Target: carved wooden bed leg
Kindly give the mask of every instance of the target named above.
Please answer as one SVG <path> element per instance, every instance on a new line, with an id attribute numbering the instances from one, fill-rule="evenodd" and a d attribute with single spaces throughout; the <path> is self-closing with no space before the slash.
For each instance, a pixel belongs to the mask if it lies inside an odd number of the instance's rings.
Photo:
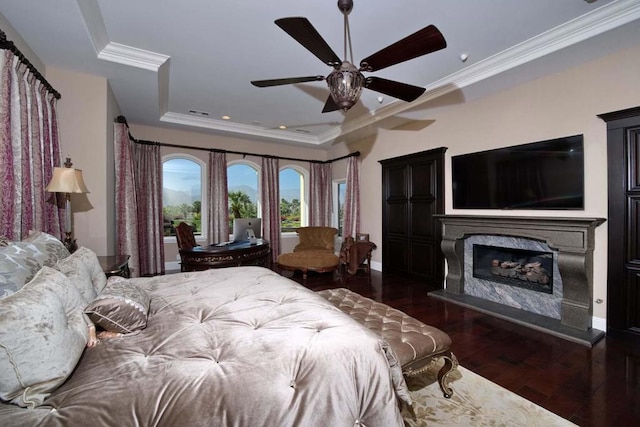
<path id="1" fill-rule="evenodd" d="M 439 385 L 443 393 L 445 398 L 450 398 L 453 394 L 453 389 L 446 384 L 447 376 L 454 370 L 458 367 L 458 362 L 456 356 L 452 352 L 448 352 L 448 354 L 441 356 L 444 360 L 444 365 L 439 371 L 437 376 Z"/>

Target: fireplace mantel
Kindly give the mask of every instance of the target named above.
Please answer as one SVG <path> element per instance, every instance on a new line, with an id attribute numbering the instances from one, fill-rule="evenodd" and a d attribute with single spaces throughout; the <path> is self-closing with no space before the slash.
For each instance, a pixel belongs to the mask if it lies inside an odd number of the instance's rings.
<path id="1" fill-rule="evenodd" d="M 436 215 L 443 225 L 443 231 L 441 247 L 447 261 L 448 269 L 445 294 L 464 295 L 464 239 L 472 235 L 497 235 L 528 238 L 543 241 L 552 249 L 558 251 L 558 264 L 564 287 L 564 293 L 561 309 L 562 313 L 561 324 L 584 332 L 591 328 L 593 305 L 593 270 L 592 265 L 595 228 L 604 222 L 605 218 L 559 217 L 476 216 L 472 215 Z"/>

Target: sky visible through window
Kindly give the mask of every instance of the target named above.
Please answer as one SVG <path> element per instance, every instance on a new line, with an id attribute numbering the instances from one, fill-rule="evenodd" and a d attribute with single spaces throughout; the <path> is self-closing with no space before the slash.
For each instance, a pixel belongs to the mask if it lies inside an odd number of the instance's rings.
<path id="1" fill-rule="evenodd" d="M 185 191 L 185 189 L 190 189 L 193 194 L 201 194 L 201 185 L 200 166 L 192 160 L 179 158 L 165 161 L 163 165 L 163 187 L 178 191 Z"/>
<path id="2" fill-rule="evenodd" d="M 189 159 L 178 158 L 165 161 L 163 167 L 163 187 L 177 191 L 187 191 L 193 195 L 198 195 L 202 194 L 200 165 Z M 254 168 L 245 165 L 237 164 L 231 165 L 228 169 L 228 181 L 231 187 L 249 186 L 257 191 L 257 174 Z M 283 191 L 281 197 L 288 200 L 295 195 L 300 195 L 300 174 L 292 168 L 286 168 L 280 172 L 280 187 Z"/>

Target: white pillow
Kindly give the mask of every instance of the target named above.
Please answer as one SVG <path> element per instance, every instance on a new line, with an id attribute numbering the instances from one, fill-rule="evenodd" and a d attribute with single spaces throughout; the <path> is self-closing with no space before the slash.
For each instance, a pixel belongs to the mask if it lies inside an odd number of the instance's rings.
<path id="1" fill-rule="evenodd" d="M 20 406 L 33 408 L 41 405 L 48 395 L 62 384 L 72 372 L 81 356 L 88 339 L 88 327 L 82 312 L 85 303 L 83 298 L 75 286 L 71 286 L 63 273 L 45 266 L 38 272 L 34 278 L 17 292 L 0 300 L 0 384 L 0 399 Z"/>

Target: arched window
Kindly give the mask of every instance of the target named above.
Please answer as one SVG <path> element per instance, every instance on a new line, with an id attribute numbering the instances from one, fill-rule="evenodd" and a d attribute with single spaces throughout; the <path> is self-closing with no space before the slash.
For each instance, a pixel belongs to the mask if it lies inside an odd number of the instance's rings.
<path id="1" fill-rule="evenodd" d="M 206 201 L 203 195 L 206 168 L 201 160 L 185 154 L 173 154 L 164 157 L 162 166 L 163 174 L 163 191 L 162 196 L 164 227 L 164 236 L 175 236 L 175 226 L 183 221 L 193 226 L 195 235 L 206 235 Z"/>
<path id="2" fill-rule="evenodd" d="M 298 227 L 307 225 L 308 214 L 305 180 L 306 171 L 303 171 L 296 167 L 289 166 L 280 170 L 279 175 L 280 208 L 281 222 L 281 233 L 292 232 Z"/>
<path id="3" fill-rule="evenodd" d="M 260 217 L 258 166 L 245 161 L 240 162 L 230 163 L 227 170 L 227 181 L 228 191 L 230 231 L 233 231 L 233 218 L 253 218 Z"/>

